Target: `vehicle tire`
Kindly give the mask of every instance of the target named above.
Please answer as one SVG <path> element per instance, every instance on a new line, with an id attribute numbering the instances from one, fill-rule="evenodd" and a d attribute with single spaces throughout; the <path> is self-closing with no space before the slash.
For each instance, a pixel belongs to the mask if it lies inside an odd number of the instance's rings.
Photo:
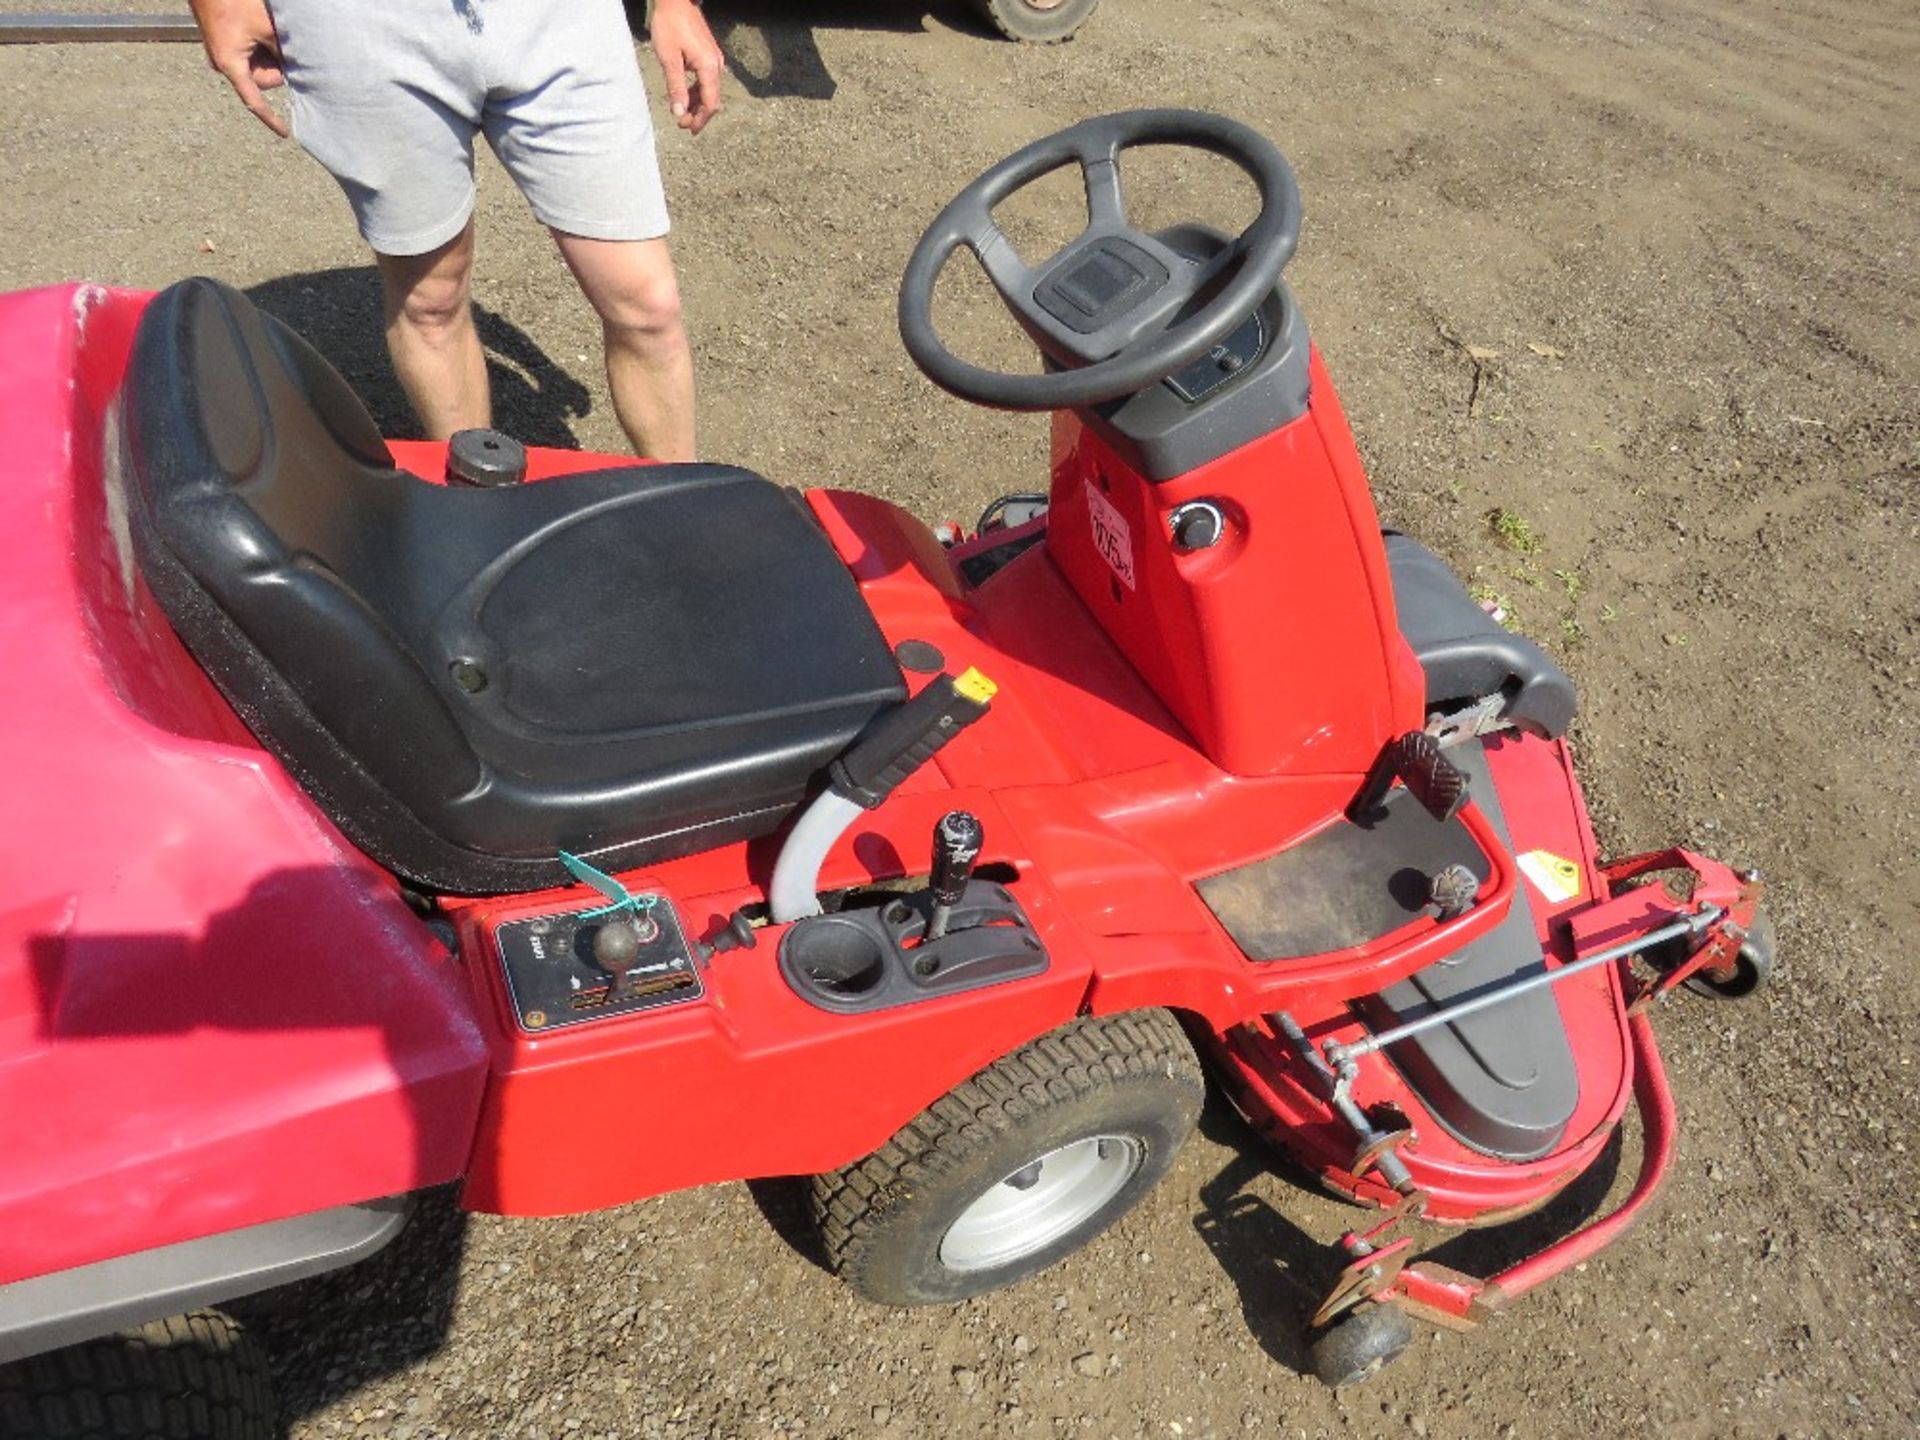
<path id="1" fill-rule="evenodd" d="M 1007 38 L 1028 43 L 1053 44 L 1069 39 L 1091 15 L 1097 7 L 1099 0 L 974 0 L 975 7 L 987 21 Z"/>
<path id="2" fill-rule="evenodd" d="M 270 1440 L 276 1432 L 269 1374 L 262 1349 L 232 1318 L 216 1310 L 201 1310 L 0 1367 L 0 1433 L 12 1440 L 256 1440 Z"/>
<path id="3" fill-rule="evenodd" d="M 1771 978 L 1775 952 L 1775 932 L 1770 918 L 1763 913 L 1757 913 L 1745 939 L 1737 952 L 1734 975 L 1726 980 L 1716 980 L 1701 972 L 1689 977 L 1683 984 L 1695 993 L 1718 999 L 1741 999 L 1753 994 L 1765 986 Z"/>
<path id="4" fill-rule="evenodd" d="M 1113 1223 L 1160 1179 L 1197 1120 L 1205 1092 L 1201 1065 L 1175 1018 L 1164 1009 L 1074 1020 L 993 1064 L 937 1101 L 870 1157 L 812 1181 L 812 1209 L 829 1262 L 859 1295 L 893 1306 L 951 1302 L 1006 1286 L 1055 1264 Z"/>
<path id="5" fill-rule="evenodd" d="M 1310 1354 L 1315 1373 L 1326 1384 L 1336 1389 L 1361 1383 L 1398 1358 L 1412 1343 L 1414 1334 L 1411 1320 L 1396 1304 L 1366 1302 L 1317 1333 L 1311 1341 Z"/>

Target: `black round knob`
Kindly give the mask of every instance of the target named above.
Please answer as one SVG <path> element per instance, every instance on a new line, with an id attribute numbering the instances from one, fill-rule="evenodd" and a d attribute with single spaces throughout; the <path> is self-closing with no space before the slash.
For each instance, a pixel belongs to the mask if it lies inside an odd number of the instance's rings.
<path id="1" fill-rule="evenodd" d="M 1192 501 L 1178 507 L 1170 517 L 1171 532 L 1176 547 L 1184 552 L 1207 548 L 1217 543 L 1225 534 L 1225 518 L 1218 506 L 1209 501 Z"/>
<path id="2" fill-rule="evenodd" d="M 592 952 L 596 964 L 611 975 L 624 974 L 637 960 L 641 945 L 641 937 L 635 926 L 624 919 L 616 919 L 604 924 L 597 930 L 592 941 Z"/>
<path id="3" fill-rule="evenodd" d="M 525 479 L 528 464 L 525 448 L 512 437 L 490 429 L 468 429 L 457 432 L 451 439 L 447 455 L 447 477 L 449 482 L 485 487 L 493 487 L 517 484 Z"/>

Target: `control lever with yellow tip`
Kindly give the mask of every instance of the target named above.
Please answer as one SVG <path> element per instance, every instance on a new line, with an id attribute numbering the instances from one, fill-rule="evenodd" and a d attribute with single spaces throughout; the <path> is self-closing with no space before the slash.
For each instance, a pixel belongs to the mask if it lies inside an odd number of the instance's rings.
<path id="1" fill-rule="evenodd" d="M 956 678 L 942 673 L 909 700 L 875 719 L 828 771 L 833 790 L 867 810 L 875 809 L 907 778 L 968 725 L 985 715 L 997 688 L 980 670 L 970 668 Z"/>
<path id="2" fill-rule="evenodd" d="M 831 848 L 862 813 L 878 808 L 903 782 L 966 727 L 985 715 L 998 688 L 980 671 L 970 668 L 957 677 L 941 674 L 910 699 L 876 718 L 828 769 L 828 788 L 811 803 L 792 829 L 780 853 L 769 889 L 769 907 L 773 920 L 784 923 L 820 913 L 818 882 L 820 868 Z"/>

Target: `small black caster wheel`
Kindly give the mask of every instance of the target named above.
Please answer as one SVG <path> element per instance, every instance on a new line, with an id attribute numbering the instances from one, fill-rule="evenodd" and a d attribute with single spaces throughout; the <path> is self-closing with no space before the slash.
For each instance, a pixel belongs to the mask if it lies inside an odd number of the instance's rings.
<path id="1" fill-rule="evenodd" d="M 1315 1374 L 1329 1386 L 1337 1389 L 1362 1383 L 1397 1358 L 1410 1346 L 1414 1338 L 1413 1324 L 1403 1310 L 1390 1303 L 1366 1302 L 1314 1335 L 1309 1348 Z"/>
<path id="2" fill-rule="evenodd" d="M 1770 982 L 1775 954 L 1775 933 L 1770 919 L 1763 913 L 1758 913 L 1737 953 L 1733 976 L 1719 981 L 1700 971 L 1683 982 L 1693 992 L 1717 999 L 1740 999 L 1754 994 Z"/>

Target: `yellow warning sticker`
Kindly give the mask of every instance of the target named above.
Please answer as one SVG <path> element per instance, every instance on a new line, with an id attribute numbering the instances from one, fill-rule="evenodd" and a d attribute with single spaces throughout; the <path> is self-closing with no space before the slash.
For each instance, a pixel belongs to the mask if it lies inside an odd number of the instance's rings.
<path id="1" fill-rule="evenodd" d="M 1521 871 L 1548 900 L 1556 904 L 1565 903 L 1580 896 L 1583 884 L 1581 870 L 1575 862 L 1544 850 L 1535 850 L 1520 855 L 1517 860 Z"/>

